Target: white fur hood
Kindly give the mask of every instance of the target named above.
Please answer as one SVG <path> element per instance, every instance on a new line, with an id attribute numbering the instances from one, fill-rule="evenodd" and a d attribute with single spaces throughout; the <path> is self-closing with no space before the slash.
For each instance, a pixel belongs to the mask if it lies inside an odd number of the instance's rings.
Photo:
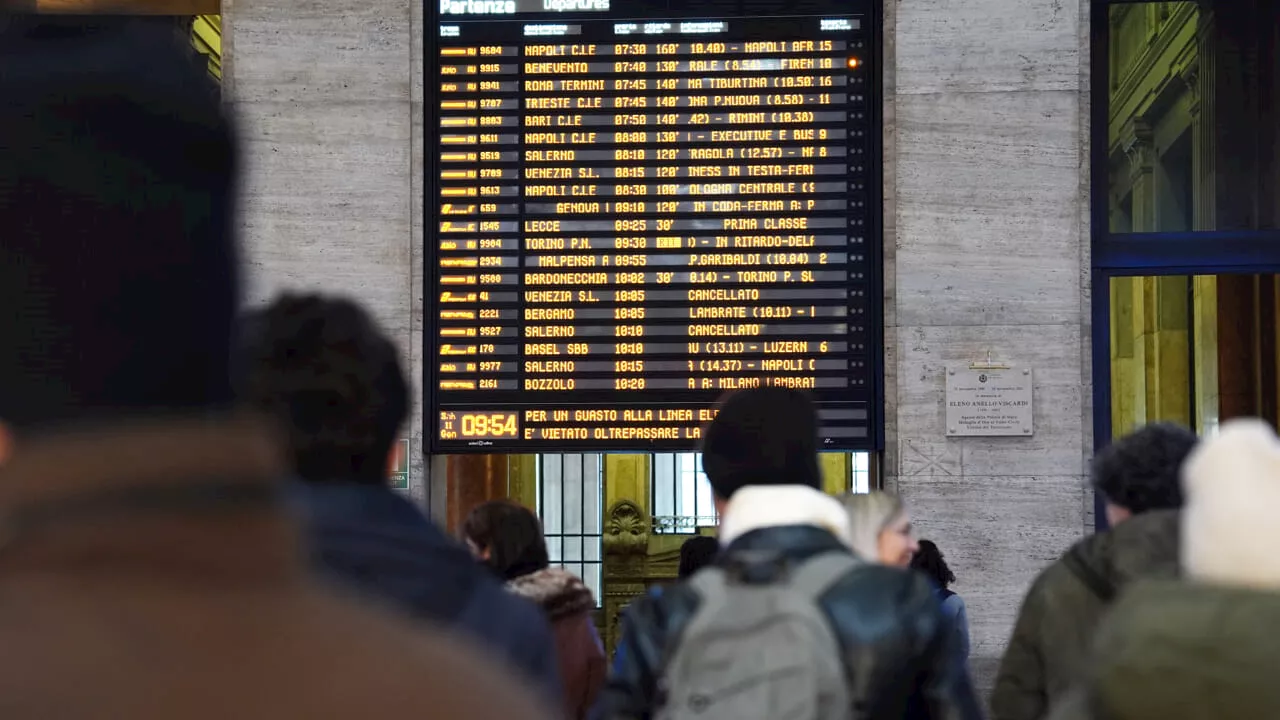
<path id="1" fill-rule="evenodd" d="M 847 545 L 851 544 L 850 522 L 846 511 L 839 501 L 813 488 L 795 485 L 745 486 L 733 494 L 724 512 L 719 532 L 720 545 L 725 548 L 736 539 L 754 530 L 793 525 L 812 525 L 827 530 Z"/>
<path id="2" fill-rule="evenodd" d="M 1186 577 L 1219 585 L 1280 591 L 1280 563 L 1274 550 L 1280 542 L 1280 522 L 1275 521 L 1280 509 L 1280 440 L 1268 425 L 1258 420 L 1241 420 L 1226 423 L 1217 437 L 1203 441 L 1183 466 L 1183 481 L 1186 500 L 1182 518 L 1181 563 Z"/>

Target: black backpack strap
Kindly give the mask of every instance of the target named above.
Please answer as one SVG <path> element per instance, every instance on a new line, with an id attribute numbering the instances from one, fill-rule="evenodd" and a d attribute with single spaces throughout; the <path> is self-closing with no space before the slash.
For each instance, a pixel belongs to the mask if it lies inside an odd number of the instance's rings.
<path id="1" fill-rule="evenodd" d="M 1091 567 L 1082 561 L 1073 553 L 1068 553 L 1063 559 L 1065 566 L 1100 600 L 1108 605 L 1116 596 L 1116 587 Z"/>

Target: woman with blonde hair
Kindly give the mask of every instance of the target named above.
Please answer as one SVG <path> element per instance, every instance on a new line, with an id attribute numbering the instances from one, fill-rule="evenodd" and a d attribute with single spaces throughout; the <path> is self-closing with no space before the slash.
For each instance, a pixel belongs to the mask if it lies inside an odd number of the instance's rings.
<path id="1" fill-rule="evenodd" d="M 853 551 L 865 560 L 889 566 L 905 568 L 909 566 L 918 546 L 908 513 L 898 497 L 881 491 L 863 494 L 848 494 L 842 500 L 850 519 Z"/>

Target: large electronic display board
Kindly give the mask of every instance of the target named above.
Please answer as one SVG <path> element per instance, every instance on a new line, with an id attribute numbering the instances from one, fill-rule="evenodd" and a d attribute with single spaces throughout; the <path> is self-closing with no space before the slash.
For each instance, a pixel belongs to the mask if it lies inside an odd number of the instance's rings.
<path id="1" fill-rule="evenodd" d="M 878 2 L 874 0 L 743 0 L 732 2 L 609 0 L 427 0 L 430 8 L 426 54 L 426 430 L 432 452 L 686 450 L 694 447 L 717 399 L 730 391 L 764 384 L 806 388 L 820 405 L 824 449 L 876 450 L 882 443 L 881 196 Z"/>

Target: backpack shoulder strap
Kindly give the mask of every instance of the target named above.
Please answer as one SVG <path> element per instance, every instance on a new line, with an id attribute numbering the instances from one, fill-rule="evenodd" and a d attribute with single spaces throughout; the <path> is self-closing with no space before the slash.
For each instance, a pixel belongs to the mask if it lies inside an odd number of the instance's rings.
<path id="1" fill-rule="evenodd" d="M 850 553 L 833 551 L 813 557 L 799 565 L 791 576 L 790 585 L 802 594 L 815 599 L 819 598 L 833 585 L 855 568 L 863 563 Z"/>
<path id="2" fill-rule="evenodd" d="M 726 573 L 722 568 L 715 566 L 708 566 L 699 571 L 687 580 L 688 586 L 696 592 L 702 601 L 701 606 L 713 603 L 719 602 L 723 597 L 727 580 Z"/>
<path id="3" fill-rule="evenodd" d="M 699 571 L 687 581 L 689 588 L 695 592 L 698 598 L 698 604 L 679 632 L 671 639 L 675 641 L 668 650 L 669 655 L 680 644 L 679 640 L 688 634 L 695 634 L 714 620 L 728 599 L 727 572 L 718 566 L 709 566 Z"/>

